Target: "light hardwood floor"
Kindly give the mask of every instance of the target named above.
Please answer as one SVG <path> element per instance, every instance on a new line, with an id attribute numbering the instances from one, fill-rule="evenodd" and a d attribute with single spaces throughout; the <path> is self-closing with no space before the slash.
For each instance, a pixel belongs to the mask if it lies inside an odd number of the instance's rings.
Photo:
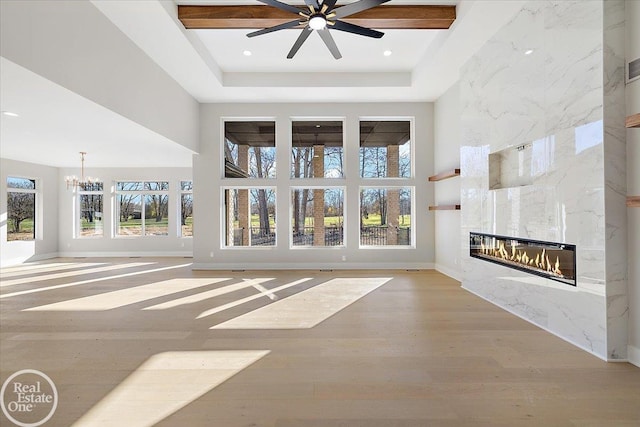
<path id="1" fill-rule="evenodd" d="M 640 369 L 626 363 L 607 363 L 461 289 L 459 283 L 435 271 L 191 271 L 189 259 L 59 259 L 3 270 L 0 285 L 0 372 L 2 381 L 20 369 L 38 369 L 55 381 L 59 394 L 59 406 L 47 426 L 91 425 L 128 426 L 156 425 L 160 426 L 395 427 L 444 426 L 640 426 Z M 12 424 L 1 414 L 2 426 Z M 341 286 L 350 291 L 335 296 Z"/>

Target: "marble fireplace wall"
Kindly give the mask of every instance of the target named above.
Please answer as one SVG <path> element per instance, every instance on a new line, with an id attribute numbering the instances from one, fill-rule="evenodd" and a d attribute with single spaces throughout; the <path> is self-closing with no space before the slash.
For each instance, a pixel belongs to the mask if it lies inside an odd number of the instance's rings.
<path id="1" fill-rule="evenodd" d="M 461 71 L 460 89 L 461 121 L 461 214 L 463 287 L 604 359 L 624 359 L 626 355 L 626 261 L 625 248 L 624 81 L 616 66 L 623 63 L 624 1 L 531 1 L 503 28 L 473 56 Z M 471 231 L 566 243 L 577 244 L 577 286 L 573 287 L 469 257 L 469 235 Z M 529 176 L 527 180 L 509 179 L 505 188 L 490 190 L 490 154 L 524 145 L 531 151 L 523 168 Z"/>

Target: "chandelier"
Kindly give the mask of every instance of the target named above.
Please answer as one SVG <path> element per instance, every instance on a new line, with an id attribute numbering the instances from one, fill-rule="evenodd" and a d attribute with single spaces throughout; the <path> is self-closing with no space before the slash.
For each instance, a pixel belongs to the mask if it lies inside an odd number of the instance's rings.
<path id="1" fill-rule="evenodd" d="M 86 152 L 80 152 L 81 158 L 81 173 L 79 179 L 76 175 L 66 176 L 65 179 L 67 189 L 72 189 L 76 190 L 78 186 L 84 187 L 101 182 L 99 178 L 93 178 L 89 176 L 85 177 L 84 172 L 84 164 Z"/>

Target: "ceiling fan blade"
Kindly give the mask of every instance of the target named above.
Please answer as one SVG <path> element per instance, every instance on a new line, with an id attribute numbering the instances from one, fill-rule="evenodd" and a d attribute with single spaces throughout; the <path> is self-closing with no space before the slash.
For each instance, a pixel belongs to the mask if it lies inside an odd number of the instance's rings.
<path id="1" fill-rule="evenodd" d="M 334 10 L 338 19 L 372 8 L 389 1 L 390 0 L 361 0 L 338 8 Z"/>
<path id="2" fill-rule="evenodd" d="M 360 26 L 341 21 L 336 21 L 331 28 L 337 30 L 374 38 L 381 38 L 385 33 L 378 31 Z"/>
<path id="3" fill-rule="evenodd" d="M 328 29 L 324 28 L 325 29 L 317 30 L 317 31 L 320 36 L 328 48 L 335 59 L 340 59 L 342 56 L 335 42 Z"/>
<path id="4" fill-rule="evenodd" d="M 295 21 L 290 21 L 276 26 L 270 27 L 253 32 L 247 34 L 247 37 L 253 37 L 265 34 L 284 29 L 292 28 L 301 25 L 300 20 L 293 20 Z"/>
<path id="5" fill-rule="evenodd" d="M 288 59 L 292 59 L 309 36 L 310 35 L 312 31 L 309 27 L 305 27 L 300 34 L 290 51 L 287 56 Z"/>
<path id="6" fill-rule="evenodd" d="M 296 14 L 300 14 L 298 13 L 302 10 L 294 6 L 284 3 L 281 2 L 277 0 L 257 0 L 263 3 L 280 9 L 286 11 Z"/>
<path id="7" fill-rule="evenodd" d="M 319 0 L 304 0 L 306 5 L 309 6 L 313 7 L 316 11 L 317 10 L 320 8 L 318 1 Z"/>
<path id="8" fill-rule="evenodd" d="M 324 0 L 322 4 L 323 9 L 326 5 L 325 13 L 329 13 L 334 8 L 337 1 L 338 0 Z"/>

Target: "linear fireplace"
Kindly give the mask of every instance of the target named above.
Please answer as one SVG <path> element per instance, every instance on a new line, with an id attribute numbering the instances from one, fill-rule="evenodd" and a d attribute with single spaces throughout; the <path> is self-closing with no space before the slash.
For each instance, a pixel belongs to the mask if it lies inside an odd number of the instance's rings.
<path id="1" fill-rule="evenodd" d="M 470 232 L 470 256 L 561 282 L 569 285 L 576 286 L 576 245 L 541 241 L 512 237 Z"/>

